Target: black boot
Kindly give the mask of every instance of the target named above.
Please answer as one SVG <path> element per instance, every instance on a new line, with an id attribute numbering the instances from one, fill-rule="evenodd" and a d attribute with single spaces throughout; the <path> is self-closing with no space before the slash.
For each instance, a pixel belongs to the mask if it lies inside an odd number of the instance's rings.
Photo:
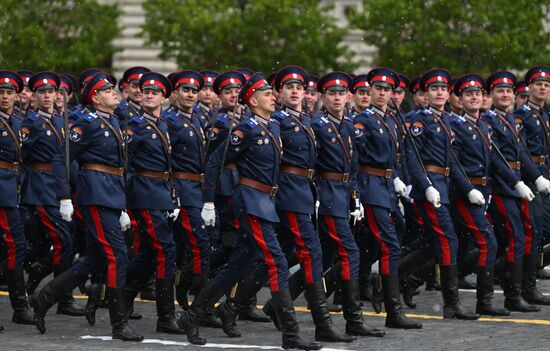
<path id="1" fill-rule="evenodd" d="M 508 310 L 499 308 L 494 305 L 493 299 L 494 291 L 493 287 L 494 277 L 494 265 L 489 265 L 491 266 L 478 267 L 477 272 L 477 296 L 476 313 L 481 315 L 500 316 L 508 316 L 511 314 Z"/>
<path id="2" fill-rule="evenodd" d="M 222 326 L 222 329 L 226 335 L 232 338 L 241 337 L 241 334 L 237 328 L 237 324 L 236 321 L 238 312 L 233 304 L 235 303 L 228 298 L 222 303 L 217 307 L 217 313 L 220 318 Z"/>
<path id="3" fill-rule="evenodd" d="M 201 327 L 205 327 L 212 328 L 221 329 L 222 325 L 220 321 L 214 314 L 212 308 L 206 312 L 206 314 L 201 317 L 200 324 Z M 208 280 L 207 274 L 200 274 L 198 275 L 192 275 L 192 288 L 191 290 L 195 292 L 195 296 L 199 295 L 200 291 L 205 285 Z"/>
<path id="4" fill-rule="evenodd" d="M 7 270 L 7 274 L 6 272 L 10 302 L 14 311 L 12 318 L 13 323 L 24 324 L 30 325 L 34 324 L 33 316 L 28 306 L 25 291 L 24 273 L 21 267 L 16 267 L 12 270 Z"/>
<path id="5" fill-rule="evenodd" d="M 178 326 L 183 329 L 184 329 L 188 340 L 191 344 L 200 345 L 206 344 L 207 340 L 204 338 L 200 337 L 199 330 L 200 321 L 206 314 L 212 310 L 216 302 L 223 296 L 224 292 L 209 281 L 203 287 L 195 298 L 192 304 L 188 310 L 183 312 L 177 322 Z"/>
<path id="6" fill-rule="evenodd" d="M 336 342 L 353 342 L 355 338 L 339 332 L 334 328 L 328 307 L 323 281 L 319 281 L 310 285 L 306 285 L 305 291 L 305 295 L 310 307 L 312 317 L 316 327 L 315 332 L 315 341 Z"/>
<path id="7" fill-rule="evenodd" d="M 79 282 L 69 269 L 48 283 L 41 291 L 30 296 L 29 301 L 30 306 L 33 308 L 34 315 L 33 317 L 35 325 L 40 332 L 44 334 L 46 330 L 45 325 L 45 316 L 49 308 L 59 301 L 63 297 L 68 293 L 72 292 L 73 289 L 78 286 Z"/>
<path id="8" fill-rule="evenodd" d="M 47 256 L 36 262 L 30 265 L 27 269 L 28 276 L 26 289 L 28 295 L 32 295 L 42 280 L 52 273 L 53 268 L 52 267 L 53 252 L 50 252 Z"/>
<path id="9" fill-rule="evenodd" d="M 191 288 L 192 284 L 192 274 L 190 270 L 188 272 L 185 267 L 184 267 L 180 272 L 179 269 L 176 273 L 176 284 L 175 288 L 176 290 L 175 294 L 176 300 L 181 308 L 186 311 L 189 307 L 188 297 L 188 293 Z"/>
<path id="10" fill-rule="evenodd" d="M 157 321 L 156 331 L 160 333 L 175 334 L 185 334 L 185 331 L 178 326 L 175 316 L 174 295 L 174 277 L 170 278 L 162 279 L 156 279 L 156 304 L 158 320 Z"/>
<path id="11" fill-rule="evenodd" d="M 152 274 L 147 281 L 145 285 L 141 288 L 140 295 L 140 299 L 144 300 L 155 301 L 156 299 L 155 280 L 155 276 L 156 275 Z"/>
<path id="12" fill-rule="evenodd" d="M 85 311 L 84 307 L 78 305 L 75 300 L 72 294 L 72 290 L 68 292 L 66 292 L 64 296 L 62 296 L 58 303 L 57 308 L 57 314 L 72 316 L 85 316 Z M 61 265 L 54 268 L 54 278 L 60 275 L 71 266 L 65 265 Z"/>
<path id="13" fill-rule="evenodd" d="M 271 299 L 266 302 L 266 303 L 262 309 L 263 312 L 270 318 L 277 330 L 281 331 L 279 321 L 277 318 L 277 314 L 275 313 L 275 309 L 272 301 Z"/>
<path id="14" fill-rule="evenodd" d="M 366 265 L 368 266 L 364 267 L 361 264 L 360 271 L 359 284 L 360 296 L 360 300 L 363 301 L 371 301 L 371 295 L 372 297 L 371 290 L 370 280 L 371 272 L 371 265 Z"/>
<path id="15" fill-rule="evenodd" d="M 261 287 L 256 282 L 256 277 L 253 271 L 238 284 L 237 291 L 235 295 L 235 307 L 238 312 L 238 316 L 240 320 L 246 320 L 265 323 L 267 322 L 271 322 L 271 319 L 262 313 L 257 307 L 257 300 L 256 293 Z"/>
<path id="16" fill-rule="evenodd" d="M 479 248 L 475 247 L 466 252 L 466 253 L 461 261 L 458 266 L 459 268 L 459 289 L 476 289 L 477 286 L 475 282 L 469 281 L 466 277 L 475 271 L 480 252 Z"/>
<path id="17" fill-rule="evenodd" d="M 142 315 L 134 311 L 134 301 L 137 296 L 139 292 L 140 288 L 139 289 L 140 283 L 135 280 L 131 282 L 127 281 L 124 288 L 125 292 L 124 296 L 126 300 L 126 304 L 127 320 L 138 320 L 142 319 Z"/>
<path id="18" fill-rule="evenodd" d="M 377 314 L 381 312 L 382 310 L 382 305 L 383 297 L 382 290 L 381 279 L 379 274 L 375 274 L 371 275 L 370 280 L 372 286 L 371 299 L 371 304 L 374 310 Z"/>
<path id="19" fill-rule="evenodd" d="M 444 319 L 450 319 L 455 318 L 465 320 L 477 320 L 480 315 L 469 312 L 460 302 L 458 290 L 458 270 L 456 265 L 440 265 L 441 279 L 441 290 L 444 302 Z"/>
<path id="20" fill-rule="evenodd" d="M 276 292 L 272 292 L 272 298 L 276 313 L 280 323 L 282 334 L 282 349 L 288 349 L 315 350 L 319 350 L 323 347 L 320 343 L 307 341 L 301 338 L 292 299 L 288 289 L 284 289 Z"/>
<path id="21" fill-rule="evenodd" d="M 344 317 L 346 321 L 346 333 L 350 335 L 359 336 L 367 336 L 382 337 L 386 334 L 384 331 L 376 329 L 364 323 L 361 308 L 359 304 L 359 298 L 358 279 L 352 279 L 348 281 L 342 281 L 343 311 Z"/>
<path id="22" fill-rule="evenodd" d="M 95 321 L 96 311 L 99 305 L 99 302 L 101 298 L 101 294 L 103 285 L 95 283 L 93 283 L 87 288 L 87 292 L 88 298 L 87 303 L 85 307 L 85 315 L 86 319 L 91 326 L 95 326 Z"/>
<path id="23" fill-rule="evenodd" d="M 409 318 L 402 313 L 402 308 L 400 299 L 398 278 L 397 274 L 391 274 L 389 275 L 382 275 L 382 289 L 384 297 L 384 302 L 387 315 L 385 323 L 385 326 L 389 328 L 408 329 L 422 329 L 422 324 Z"/>
<path id="24" fill-rule="evenodd" d="M 405 278 L 401 284 L 402 295 L 404 303 L 411 309 L 415 309 L 418 305 L 413 301 L 413 297 L 418 293 L 417 289 L 425 283 L 422 280 L 414 275 L 411 275 Z"/>
<path id="25" fill-rule="evenodd" d="M 536 284 L 537 275 L 538 267 L 538 255 L 525 255 L 523 259 L 523 275 L 522 296 L 528 303 L 538 305 L 550 305 L 550 297 L 544 295 L 537 289 Z"/>
<path id="26" fill-rule="evenodd" d="M 143 336 L 139 334 L 128 324 L 127 315 L 127 303 L 125 295 L 125 289 L 121 287 L 116 288 L 108 288 L 109 312 L 112 331 L 112 339 L 119 339 L 123 341 L 143 341 Z"/>
<path id="27" fill-rule="evenodd" d="M 506 263 L 503 277 L 501 279 L 501 284 L 504 290 L 505 300 L 504 307 L 510 311 L 525 312 L 539 312 L 540 308 L 537 306 L 531 305 L 524 300 L 521 295 L 521 290 L 523 278 L 523 263 L 521 260 L 520 262 Z"/>

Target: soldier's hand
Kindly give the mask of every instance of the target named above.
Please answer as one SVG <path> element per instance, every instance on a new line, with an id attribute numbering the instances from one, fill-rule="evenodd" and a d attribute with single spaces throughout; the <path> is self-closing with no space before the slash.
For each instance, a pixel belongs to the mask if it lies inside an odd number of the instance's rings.
<path id="1" fill-rule="evenodd" d="M 72 221 L 72 216 L 74 212 L 74 208 L 71 199 L 64 199 L 60 200 L 60 212 L 62 219 L 68 222 Z"/>
<path id="2" fill-rule="evenodd" d="M 215 220 L 216 216 L 214 203 L 210 202 L 208 202 L 203 205 L 203 208 L 201 212 L 201 216 L 206 226 L 214 226 L 215 224 Z"/>
<path id="3" fill-rule="evenodd" d="M 539 176 L 535 181 L 535 185 L 536 185 L 538 191 L 545 194 L 550 194 L 550 181 L 544 177 L 543 176 Z"/>
<path id="4" fill-rule="evenodd" d="M 523 181 L 519 181 L 514 187 L 518 193 L 520 197 L 529 201 L 533 200 L 535 196 L 531 190 Z"/>
<path id="5" fill-rule="evenodd" d="M 480 206 L 485 204 L 485 199 L 483 195 L 479 190 L 475 189 L 473 189 L 467 194 L 469 202 L 476 205 L 480 205 Z"/>
<path id="6" fill-rule="evenodd" d="M 430 186 L 425 190 L 425 194 L 427 201 L 429 201 L 435 208 L 439 208 L 441 206 L 441 202 L 440 195 L 439 191 L 432 186 Z"/>
<path id="7" fill-rule="evenodd" d="M 396 177 L 393 181 L 396 193 L 400 195 L 401 196 L 405 196 L 407 191 L 407 188 L 405 183 L 398 177 Z"/>
<path id="8" fill-rule="evenodd" d="M 175 208 L 172 212 L 168 212 L 166 218 L 167 216 L 167 219 L 174 221 L 178 218 L 180 211 L 180 209 L 179 208 Z"/>
<path id="9" fill-rule="evenodd" d="M 131 221 L 129 216 L 126 211 L 122 211 L 119 220 L 119 222 L 121 229 L 123 232 L 127 230 L 131 227 Z"/>

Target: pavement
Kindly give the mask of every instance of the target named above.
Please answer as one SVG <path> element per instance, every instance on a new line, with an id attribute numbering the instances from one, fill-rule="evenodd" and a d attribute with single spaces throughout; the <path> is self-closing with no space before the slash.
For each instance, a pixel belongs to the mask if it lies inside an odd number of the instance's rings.
<path id="1" fill-rule="evenodd" d="M 5 329 L 0 335 L 0 350 L 49 350 L 53 351 L 68 350 L 80 351 L 97 350 L 223 350 L 280 350 L 281 336 L 271 323 L 255 323 L 239 320 L 239 328 L 243 335 L 241 338 L 227 338 L 221 329 L 201 328 L 201 335 L 208 339 L 208 343 L 201 347 L 187 344 L 186 335 L 171 335 L 155 333 L 156 311 L 154 302 L 137 300 L 134 308 L 145 317 L 141 320 L 131 322 L 132 326 L 146 337 L 142 343 L 111 340 L 108 313 L 107 309 L 98 309 L 96 326 L 90 328 L 84 317 L 73 317 L 56 315 L 54 305 L 46 317 L 47 332 L 43 336 L 32 326 L 18 325 L 11 322 L 11 309 L 6 292 L 0 292 L 0 323 Z M 421 321 L 425 327 L 421 330 L 397 330 L 384 327 L 385 314 L 375 314 L 368 302 L 364 309 L 365 321 L 373 326 L 386 330 L 385 338 L 361 338 L 353 343 L 324 343 L 325 350 L 476 350 L 550 350 L 550 306 L 543 306 L 540 313 L 513 313 L 511 317 L 497 318 L 483 318 L 477 321 L 442 320 L 441 294 L 436 291 L 425 291 L 423 286 L 420 295 L 414 297 L 419 306 L 414 310 L 405 308 L 406 315 Z M 307 310 L 304 298 L 300 295 L 295 304 L 303 336 L 309 338 L 314 337 L 314 325 Z M 461 298 L 464 305 L 471 309 L 475 309 L 475 291 L 461 290 Z M 343 331 L 345 323 L 341 314 L 333 313 L 333 321 L 337 328 Z M 265 303 L 269 297 L 269 290 L 264 288 L 258 295 L 258 304 Z M 546 294 L 550 294 L 550 281 L 539 281 L 539 289 Z M 503 305 L 502 292 L 497 290 L 495 296 L 496 304 Z M 84 305 L 86 300 L 75 290 L 78 303 Z"/>

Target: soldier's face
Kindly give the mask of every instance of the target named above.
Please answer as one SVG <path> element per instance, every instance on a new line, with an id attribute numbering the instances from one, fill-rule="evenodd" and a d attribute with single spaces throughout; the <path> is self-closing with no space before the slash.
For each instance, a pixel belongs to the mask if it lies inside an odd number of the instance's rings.
<path id="1" fill-rule="evenodd" d="M 286 83 L 281 87 L 280 93 L 283 104 L 293 109 L 298 110 L 302 103 L 303 97 L 304 99 L 304 94 L 305 90 L 303 85 L 298 83 Z"/>
<path id="2" fill-rule="evenodd" d="M 496 87 L 491 91 L 492 101 L 493 103 L 498 109 L 506 111 L 510 106 L 513 102 L 514 96 L 513 89 L 508 87 Z"/>
<path id="3" fill-rule="evenodd" d="M 353 95 L 353 101 L 355 105 L 357 111 L 361 112 L 362 111 L 366 109 L 370 104 L 371 98 L 368 90 L 356 90 L 356 91 Z"/>
<path id="4" fill-rule="evenodd" d="M 323 96 L 323 104 L 332 114 L 337 115 L 341 114 L 344 110 L 347 99 L 348 91 L 335 91 L 327 90 Z"/>
<path id="5" fill-rule="evenodd" d="M 394 90 L 392 96 L 392 98 L 395 104 L 399 107 L 400 107 L 405 97 L 405 91 L 403 90 Z"/>
<path id="6" fill-rule="evenodd" d="M 149 110 L 153 110 L 159 108 L 162 104 L 164 102 L 164 98 L 163 93 L 159 91 L 154 89 L 144 89 L 142 95 L 142 99 L 141 103 L 142 107 Z"/>
<path id="7" fill-rule="evenodd" d="M 384 110 L 392 97 L 392 90 L 391 88 L 375 84 L 371 87 L 370 91 L 371 99 L 371 103 L 376 107 Z"/>
<path id="8" fill-rule="evenodd" d="M 209 107 L 212 104 L 214 95 L 213 88 L 209 86 L 208 87 L 204 87 L 199 91 L 198 96 L 198 100 Z"/>
<path id="9" fill-rule="evenodd" d="M 489 110 L 491 107 L 493 103 L 492 96 L 486 93 L 483 93 L 482 106 L 481 108 L 484 110 Z"/>
<path id="10" fill-rule="evenodd" d="M 46 89 L 40 90 L 34 93 L 34 94 L 38 108 L 40 108 L 44 110 L 49 110 L 53 108 L 57 94 L 57 92 L 55 89 L 51 88 L 52 89 Z"/>
<path id="11" fill-rule="evenodd" d="M 185 111 L 188 111 L 194 107 L 197 103 L 199 94 L 198 91 L 187 87 L 181 87 L 177 90 L 177 94 L 176 103 L 179 108 Z"/>
<path id="12" fill-rule="evenodd" d="M 106 112 L 110 112 L 114 111 L 119 104 L 119 100 L 118 95 L 114 87 L 110 87 L 110 88 L 98 91 L 92 98 L 94 104 L 97 108 Z"/>
<path id="13" fill-rule="evenodd" d="M 275 97 L 272 92 L 273 92 L 271 88 L 266 90 L 256 91 L 250 100 L 250 104 L 253 109 L 253 111 L 263 117 L 269 116 L 271 114 L 275 111 Z"/>
<path id="14" fill-rule="evenodd" d="M 462 104 L 459 97 L 453 93 L 450 93 L 449 98 L 449 102 L 453 110 L 453 111 L 457 112 L 462 110 Z"/>
<path id="15" fill-rule="evenodd" d="M 319 93 L 314 91 L 306 91 L 305 93 L 305 97 L 307 104 L 308 107 L 310 111 L 314 111 L 313 110 L 319 98 Z"/>
<path id="16" fill-rule="evenodd" d="M 12 112 L 17 95 L 14 89 L 4 88 L 0 88 L 0 110 L 8 114 Z"/>
<path id="17" fill-rule="evenodd" d="M 128 97 L 132 100 L 137 103 L 140 103 L 142 98 L 142 94 L 138 84 L 139 83 L 133 82 L 128 85 Z"/>
<path id="18" fill-rule="evenodd" d="M 419 89 L 413 96 L 414 103 L 420 106 L 427 106 L 428 104 L 428 97 L 427 93 L 422 90 Z"/>
<path id="19" fill-rule="evenodd" d="M 515 100 L 516 108 L 518 108 L 522 106 L 527 103 L 529 95 L 518 95 L 520 94 L 516 95 Z"/>
<path id="20" fill-rule="evenodd" d="M 236 103 L 238 96 L 240 92 L 241 88 L 225 88 L 227 89 L 222 89 L 221 93 L 219 96 L 222 107 L 226 108 L 227 109 L 233 109 Z"/>
<path id="21" fill-rule="evenodd" d="M 446 102 L 449 97 L 449 93 L 446 86 L 433 86 L 433 85 L 428 87 L 427 95 L 429 104 L 435 107 L 435 108 L 442 109 L 444 106 Z"/>
<path id="22" fill-rule="evenodd" d="M 28 87 L 26 85 L 23 89 L 23 91 L 19 94 L 19 98 L 22 104 L 26 105 L 30 102 L 32 94 L 32 93 Z"/>
<path id="23" fill-rule="evenodd" d="M 467 91 L 462 93 L 460 97 L 461 102 L 464 110 L 469 113 L 473 113 L 477 112 L 481 108 L 483 100 L 483 95 L 481 91 L 477 90 L 475 91 Z"/>
<path id="24" fill-rule="evenodd" d="M 545 101 L 547 95 L 550 91 L 550 82 L 546 81 L 541 81 L 539 80 L 529 84 L 529 89 L 530 97 L 534 98 L 534 99 L 536 103 L 543 102 Z"/>

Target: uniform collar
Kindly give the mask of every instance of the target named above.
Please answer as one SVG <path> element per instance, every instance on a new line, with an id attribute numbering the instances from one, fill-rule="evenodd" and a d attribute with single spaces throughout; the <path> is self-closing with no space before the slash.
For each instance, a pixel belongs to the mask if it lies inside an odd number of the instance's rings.
<path id="1" fill-rule="evenodd" d="M 329 112 L 327 111 L 326 113 L 326 117 L 331 121 L 337 125 L 340 125 L 341 121 L 341 120 L 336 117 Z"/>
<path id="2" fill-rule="evenodd" d="M 386 113 L 375 106 L 374 105 L 370 105 L 369 109 L 374 112 L 374 113 L 380 117 L 384 117 L 386 114 Z"/>
<path id="3" fill-rule="evenodd" d="M 12 117 L 11 116 L 4 112 L 0 110 L 0 117 L 4 118 L 4 119 L 8 120 Z"/>
<path id="4" fill-rule="evenodd" d="M 184 117 L 188 119 L 191 119 L 192 117 L 192 113 L 189 113 L 179 109 L 179 108 L 174 105 L 173 107 L 178 116 L 180 116 Z"/>
<path id="5" fill-rule="evenodd" d="M 37 113 L 41 116 L 48 119 L 51 119 L 53 115 L 53 113 L 51 114 L 41 109 L 38 109 Z"/>
<path id="6" fill-rule="evenodd" d="M 211 111 L 211 108 L 205 104 L 201 102 L 199 102 L 198 106 L 202 109 L 208 113 Z"/>
<path id="7" fill-rule="evenodd" d="M 141 108 L 140 104 L 139 104 L 135 102 L 129 98 L 127 99 L 128 105 L 130 105 L 131 106 L 138 111 L 141 109 Z"/>
<path id="8" fill-rule="evenodd" d="M 472 123 L 477 124 L 478 120 L 479 119 L 471 115 L 466 112 L 463 112 L 461 116 L 467 120 Z"/>
<path id="9" fill-rule="evenodd" d="M 496 114 L 503 118 L 507 117 L 508 113 L 508 112 L 501 110 L 495 107 L 493 107 L 492 111 Z"/>
<path id="10" fill-rule="evenodd" d="M 152 123 L 156 123 L 158 120 L 158 118 L 150 114 L 143 110 L 141 110 L 141 115 L 147 120 Z"/>
<path id="11" fill-rule="evenodd" d="M 444 111 L 439 110 L 436 108 L 430 105 L 429 104 L 428 110 L 433 113 L 436 117 L 441 117 L 443 115 Z"/>
<path id="12" fill-rule="evenodd" d="M 105 118 L 110 118 L 111 115 L 109 113 L 99 110 L 96 109 L 95 112 L 97 115 Z"/>
<path id="13" fill-rule="evenodd" d="M 299 118 L 302 114 L 302 112 L 300 112 L 289 107 L 285 105 L 283 105 L 283 110 L 289 114 L 297 118 Z"/>
<path id="14" fill-rule="evenodd" d="M 527 105 L 536 111 L 540 111 L 542 109 L 541 106 L 539 106 L 533 103 L 532 101 L 528 100 L 527 103 Z"/>
<path id="15" fill-rule="evenodd" d="M 254 118 L 260 123 L 265 126 L 267 126 L 269 122 L 269 120 L 259 116 L 260 115 L 254 114 Z"/>
<path id="16" fill-rule="evenodd" d="M 235 120 L 239 121 L 241 120 L 241 115 L 232 111 L 227 110 L 227 115 L 233 119 L 237 119 Z"/>

